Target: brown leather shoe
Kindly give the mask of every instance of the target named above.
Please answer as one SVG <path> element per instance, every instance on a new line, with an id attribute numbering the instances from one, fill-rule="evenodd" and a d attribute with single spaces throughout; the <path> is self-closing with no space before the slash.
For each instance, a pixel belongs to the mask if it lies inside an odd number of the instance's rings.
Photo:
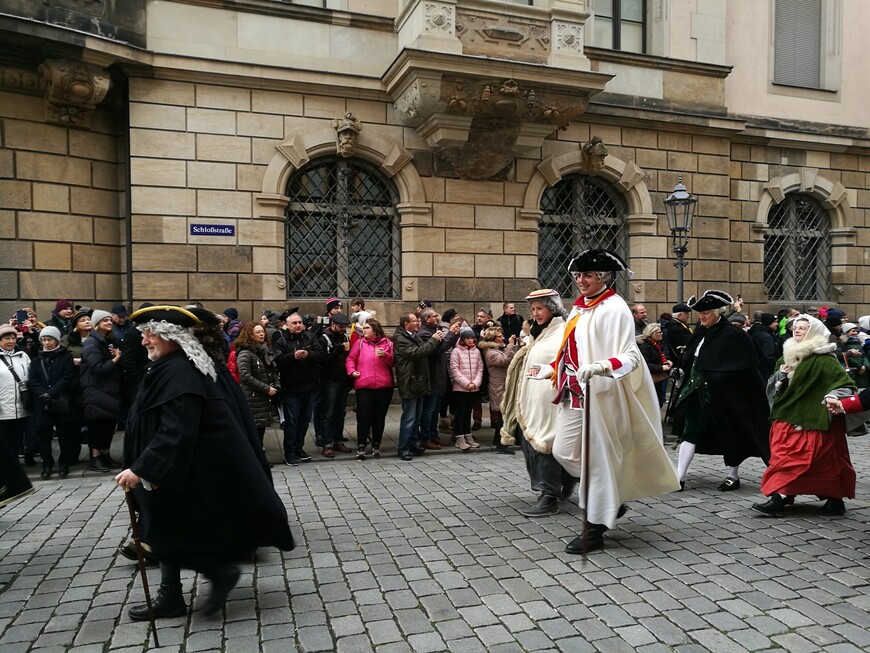
<path id="1" fill-rule="evenodd" d="M 335 454 L 333 448 L 329 447 L 324 447 L 321 452 L 324 457 L 329 458 L 334 458 Z"/>
<path id="2" fill-rule="evenodd" d="M 342 443 L 338 442 L 333 444 L 332 448 L 334 452 L 343 453 L 352 453 L 352 450 Z"/>
<path id="3" fill-rule="evenodd" d="M 441 445 L 432 441 L 424 441 L 421 445 L 424 449 L 431 450 L 439 450 L 442 448 Z"/>

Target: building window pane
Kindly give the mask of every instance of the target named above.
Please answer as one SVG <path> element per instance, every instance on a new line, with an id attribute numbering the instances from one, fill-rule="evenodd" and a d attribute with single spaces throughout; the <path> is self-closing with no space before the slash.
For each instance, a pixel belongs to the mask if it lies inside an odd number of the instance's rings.
<path id="1" fill-rule="evenodd" d="M 627 208 L 623 197 L 601 178 L 582 175 L 569 175 L 544 192 L 541 202 L 542 216 L 539 233 L 538 274 L 541 286 L 558 290 L 565 298 L 576 295 L 576 289 L 567 268 L 571 255 L 589 248 L 602 247 L 614 251 L 628 261 L 627 235 L 625 229 L 625 219 Z M 626 291 L 624 275 L 618 275 L 617 290 L 622 293 Z"/>
<path id="2" fill-rule="evenodd" d="M 808 195 L 790 194 L 779 204 L 771 208 L 768 218 L 768 228 L 764 243 L 764 281 L 770 301 L 826 301 L 830 295 L 831 247 L 829 233 L 829 219 L 827 213 Z"/>
<path id="3" fill-rule="evenodd" d="M 330 158 L 311 163 L 293 174 L 288 183 L 287 194 L 290 200 L 287 212 L 286 248 L 288 297 L 302 298 L 357 295 L 373 298 L 398 298 L 400 282 L 400 237 L 396 204 L 398 195 L 390 182 L 374 169 L 361 161 Z"/>
<path id="4" fill-rule="evenodd" d="M 596 0 L 593 6 L 595 15 L 594 22 L 594 45 L 603 48 L 642 53 L 646 51 L 647 0 Z"/>

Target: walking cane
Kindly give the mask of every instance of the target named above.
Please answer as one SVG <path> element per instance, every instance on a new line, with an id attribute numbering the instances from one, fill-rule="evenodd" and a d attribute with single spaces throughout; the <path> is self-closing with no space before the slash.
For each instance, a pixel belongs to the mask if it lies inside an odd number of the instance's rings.
<path id="1" fill-rule="evenodd" d="M 154 616 L 151 597 L 148 582 L 145 566 L 144 553 L 141 543 L 138 522 L 136 518 L 134 500 L 130 488 L 124 486 L 125 499 L 129 510 L 132 534 L 137 556 L 138 566 L 143 585 L 146 603 L 151 629 L 154 639 L 155 647 L 160 647 Z"/>
<path id="2" fill-rule="evenodd" d="M 589 495 L 589 441 L 590 427 L 589 423 L 590 407 L 590 380 L 586 379 L 584 387 L 583 433 L 582 439 L 583 475 L 581 491 L 582 492 L 584 509 L 584 520 L 581 551 L 582 555 L 586 556 L 588 552 L 589 528 L 589 507 L 588 503 Z"/>

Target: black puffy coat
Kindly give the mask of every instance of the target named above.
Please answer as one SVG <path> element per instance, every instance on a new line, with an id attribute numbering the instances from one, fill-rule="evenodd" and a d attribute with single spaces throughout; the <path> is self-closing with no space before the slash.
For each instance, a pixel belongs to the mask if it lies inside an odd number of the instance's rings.
<path id="1" fill-rule="evenodd" d="M 51 402 L 62 396 L 72 397 L 72 382 L 76 374 L 75 367 L 71 353 L 65 347 L 58 347 L 50 351 L 43 350 L 31 364 L 28 385 L 35 396 L 34 405 L 34 411 L 37 427 L 42 426 L 46 420 L 46 406 Z M 75 411 L 65 415 L 54 414 L 55 419 L 75 419 Z"/>
<path id="2" fill-rule="evenodd" d="M 310 391 L 319 387 L 320 375 L 320 363 L 323 358 L 323 350 L 317 338 L 307 331 L 303 331 L 297 334 L 292 334 L 287 330 L 282 330 L 273 345 L 276 356 L 275 360 L 280 376 L 283 391 L 300 392 Z M 305 359 L 295 359 L 295 351 L 305 350 L 309 353 Z"/>
<path id="3" fill-rule="evenodd" d="M 255 424 L 259 428 L 270 426 L 272 422 L 272 404 L 268 393 L 270 386 L 275 387 L 280 393 L 281 387 L 277 370 L 274 363 L 274 357 L 264 345 L 252 347 L 239 344 L 238 339 L 235 344 L 237 355 L 236 359 L 240 382 L 240 387 L 251 410 Z"/>
<path id="4" fill-rule="evenodd" d="M 121 372 L 120 366 L 113 361 L 109 348 L 109 341 L 95 329 L 84 342 L 81 358 L 80 374 L 84 405 L 84 417 L 89 420 L 104 419 L 117 419 L 120 411 L 120 394 Z"/>

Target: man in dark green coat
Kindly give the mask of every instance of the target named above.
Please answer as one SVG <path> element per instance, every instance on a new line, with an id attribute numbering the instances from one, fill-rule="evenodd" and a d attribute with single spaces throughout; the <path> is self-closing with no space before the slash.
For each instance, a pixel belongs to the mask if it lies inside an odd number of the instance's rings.
<path id="1" fill-rule="evenodd" d="M 420 455 L 426 451 L 417 445 L 417 437 L 424 407 L 424 398 L 431 393 L 429 366 L 429 356 L 438 348 L 443 337 L 443 332 L 437 330 L 429 340 L 422 342 L 417 334 L 421 322 L 415 313 L 405 313 L 400 319 L 400 325 L 394 334 L 394 361 L 397 385 L 402 402 L 402 411 L 398 449 L 398 456 L 405 461 L 411 461 L 414 454 Z"/>

